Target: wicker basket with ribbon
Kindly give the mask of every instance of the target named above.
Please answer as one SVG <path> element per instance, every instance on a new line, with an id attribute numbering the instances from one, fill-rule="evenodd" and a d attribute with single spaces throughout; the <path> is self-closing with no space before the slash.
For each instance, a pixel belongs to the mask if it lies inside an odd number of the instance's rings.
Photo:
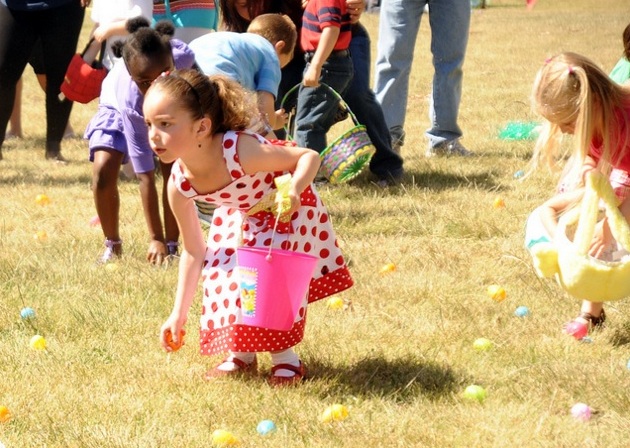
<path id="1" fill-rule="evenodd" d="M 376 150 L 367 133 L 365 126 L 360 124 L 355 115 L 340 95 L 331 87 L 321 82 L 321 85 L 327 88 L 339 102 L 341 108 L 346 110 L 353 122 L 354 126 L 332 141 L 320 154 L 321 162 L 319 173 L 324 176 L 332 183 L 343 183 L 355 178 L 369 162 Z M 282 100 L 282 108 L 289 96 L 299 88 L 300 83 L 289 90 Z M 291 134 L 287 130 L 287 136 Z"/>

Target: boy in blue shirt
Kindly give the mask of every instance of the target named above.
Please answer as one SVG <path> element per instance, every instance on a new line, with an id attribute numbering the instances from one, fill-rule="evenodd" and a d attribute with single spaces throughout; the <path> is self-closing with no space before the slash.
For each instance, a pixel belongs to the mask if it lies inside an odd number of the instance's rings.
<path id="1" fill-rule="evenodd" d="M 293 57 L 297 36 L 295 25 L 287 16 L 276 14 L 264 14 L 255 18 L 249 26 L 246 33 L 223 32 L 209 33 L 192 41 L 189 46 L 194 51 L 197 63 L 205 75 L 222 74 L 235 80 L 247 89 L 256 92 L 261 120 L 260 126 L 254 130 L 263 135 L 271 134 L 272 130 L 282 128 L 287 120 L 283 109 L 276 111 L 274 105 L 281 77 L 281 68 L 288 64 Z"/>

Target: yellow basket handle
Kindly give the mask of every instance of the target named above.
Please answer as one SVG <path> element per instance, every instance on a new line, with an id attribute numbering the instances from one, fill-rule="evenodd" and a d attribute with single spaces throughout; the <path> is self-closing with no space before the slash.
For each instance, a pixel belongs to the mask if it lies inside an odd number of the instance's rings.
<path id="1" fill-rule="evenodd" d="M 587 255 L 594 235 L 598 214 L 600 197 L 604 204 L 609 225 L 612 234 L 615 239 L 626 251 L 630 251 L 630 226 L 618 208 L 618 202 L 614 192 L 607 178 L 598 172 L 587 173 L 585 193 L 579 211 L 579 216 L 575 216 L 567 217 L 568 220 L 578 218 L 578 223 L 574 238 L 574 242 L 578 254 Z"/>

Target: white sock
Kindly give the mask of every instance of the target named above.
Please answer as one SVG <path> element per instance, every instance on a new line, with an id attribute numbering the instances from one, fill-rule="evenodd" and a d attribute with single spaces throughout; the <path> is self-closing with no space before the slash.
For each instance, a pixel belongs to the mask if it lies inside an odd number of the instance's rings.
<path id="1" fill-rule="evenodd" d="M 274 366 L 281 364 L 289 364 L 299 368 L 300 362 L 298 355 L 293 351 L 292 347 L 288 349 L 277 353 L 271 353 L 271 361 Z M 285 369 L 278 369 L 274 374 L 275 376 L 284 377 L 290 377 L 295 376 L 295 372 Z"/>
<path id="2" fill-rule="evenodd" d="M 256 353 L 248 352 L 229 352 L 229 356 L 226 361 L 221 364 L 217 367 L 218 370 L 227 371 L 234 371 L 240 368 L 232 361 L 235 357 L 247 364 L 251 364 L 254 360 L 256 356 Z"/>

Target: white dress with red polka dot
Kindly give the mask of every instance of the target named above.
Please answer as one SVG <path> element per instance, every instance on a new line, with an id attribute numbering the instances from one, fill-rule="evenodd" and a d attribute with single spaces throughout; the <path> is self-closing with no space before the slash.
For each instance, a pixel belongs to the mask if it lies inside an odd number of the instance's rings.
<path id="1" fill-rule="evenodd" d="M 301 252 L 318 257 L 317 265 L 309 286 L 309 291 L 291 329 L 285 332 L 266 328 L 249 326 L 242 323 L 240 284 L 236 267 L 236 248 L 241 244 L 245 246 L 268 247 L 272 244 L 272 235 L 275 219 L 272 211 L 275 207 L 275 178 L 286 173 L 259 172 L 253 175 L 244 174 L 236 149 L 236 143 L 242 132 L 226 132 L 223 141 L 224 158 L 233 181 L 224 188 L 209 194 L 198 194 L 185 177 L 179 163 L 175 162 L 172 171 L 172 179 L 183 196 L 216 206 L 207 241 L 207 251 L 202 271 L 203 291 L 203 302 L 200 332 L 201 354 L 212 355 L 228 351 L 243 352 L 258 352 L 284 350 L 298 344 L 303 338 L 306 315 L 306 305 L 349 288 L 353 282 L 338 245 L 327 210 L 314 188 L 310 186 L 301 195 L 301 206 L 286 222 L 280 221 L 277 225 L 272 247 Z M 265 143 L 264 138 L 255 134 L 248 134 Z"/>

